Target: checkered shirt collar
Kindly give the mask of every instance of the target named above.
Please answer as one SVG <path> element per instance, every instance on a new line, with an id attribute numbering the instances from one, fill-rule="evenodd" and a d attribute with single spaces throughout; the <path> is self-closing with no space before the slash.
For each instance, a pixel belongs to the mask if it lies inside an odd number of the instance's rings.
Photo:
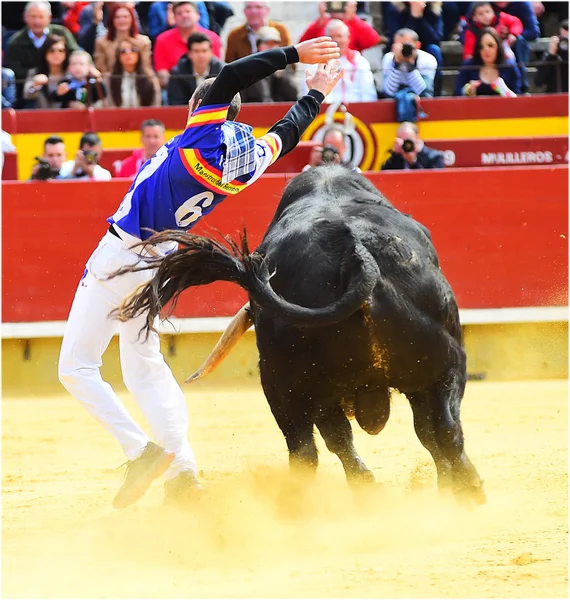
<path id="1" fill-rule="evenodd" d="M 254 170 L 256 162 L 256 140 L 252 133 L 253 129 L 251 126 L 236 122 L 230 121 L 225 121 L 222 125 L 223 142 L 226 146 L 226 155 L 222 172 L 222 183 L 225 184 L 230 182 L 240 176 L 250 173 Z"/>

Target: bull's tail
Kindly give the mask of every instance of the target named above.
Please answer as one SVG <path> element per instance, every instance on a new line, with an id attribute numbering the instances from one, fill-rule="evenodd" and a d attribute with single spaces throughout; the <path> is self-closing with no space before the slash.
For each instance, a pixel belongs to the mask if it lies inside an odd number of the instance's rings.
<path id="1" fill-rule="evenodd" d="M 251 300 L 262 308 L 291 319 L 300 325 L 320 325 L 338 322 L 349 317 L 364 305 L 379 279 L 379 269 L 373 257 L 359 241 L 353 240 L 353 247 L 344 265 L 350 276 L 344 293 L 337 300 L 322 308 L 309 308 L 290 303 L 274 291 L 270 284 L 271 274 L 266 260 L 259 253 L 249 253 L 245 232 L 241 238 L 241 248 L 234 242 L 226 238 L 228 246 L 200 236 L 173 231 L 166 231 L 152 236 L 146 243 L 152 245 L 175 240 L 179 245 L 179 249 L 160 259 L 154 259 L 144 266 L 124 267 L 118 274 L 129 271 L 158 268 L 154 277 L 127 299 L 115 312 L 121 320 L 127 320 L 147 312 L 147 329 L 154 330 L 153 324 L 156 317 L 168 302 L 172 300 L 174 308 L 180 294 L 187 288 L 219 281 L 235 282 L 248 292 Z"/>

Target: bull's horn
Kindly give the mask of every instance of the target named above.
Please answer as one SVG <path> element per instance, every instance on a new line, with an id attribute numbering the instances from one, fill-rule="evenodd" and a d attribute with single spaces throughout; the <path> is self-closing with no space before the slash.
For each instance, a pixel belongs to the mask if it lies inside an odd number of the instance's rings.
<path id="1" fill-rule="evenodd" d="M 250 315 L 249 306 L 249 302 L 242 307 L 234 317 L 222 335 L 211 353 L 199 369 L 188 378 L 186 379 L 185 383 L 189 383 L 202 378 L 207 375 L 216 368 L 219 363 L 226 357 L 242 336 L 252 325 L 253 321 Z"/>

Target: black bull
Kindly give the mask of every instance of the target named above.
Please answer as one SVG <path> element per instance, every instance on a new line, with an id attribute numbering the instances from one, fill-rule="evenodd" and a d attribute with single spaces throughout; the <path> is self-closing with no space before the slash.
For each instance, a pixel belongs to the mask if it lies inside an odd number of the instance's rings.
<path id="1" fill-rule="evenodd" d="M 241 248 L 230 242 L 230 249 L 207 238 L 172 231 L 154 235 L 149 242 L 178 241 L 180 249 L 150 266 L 159 268 L 152 281 L 124 303 L 119 317 L 127 320 L 149 309 L 147 328 L 151 326 L 164 305 L 189 287 L 222 280 L 235 282 L 248 292 L 259 352 L 261 382 L 273 414 L 287 441 L 291 468 L 316 471 L 318 459 L 313 435 L 315 424 L 329 449 L 340 458 L 350 485 L 375 480 L 355 450 L 349 415 L 369 434 L 378 434 L 385 426 L 390 414 L 390 387 L 404 393 L 412 406 L 415 431 L 435 462 L 440 490 L 450 488 L 457 494 L 481 504 L 485 498 L 477 471 L 466 455 L 460 417 L 460 406 L 466 383 L 466 361 L 457 305 L 451 288 L 442 273 L 428 229 L 393 207 L 365 177 L 340 167 L 325 166 L 302 173 L 288 184 L 261 245 L 251 254 L 244 237 Z"/>

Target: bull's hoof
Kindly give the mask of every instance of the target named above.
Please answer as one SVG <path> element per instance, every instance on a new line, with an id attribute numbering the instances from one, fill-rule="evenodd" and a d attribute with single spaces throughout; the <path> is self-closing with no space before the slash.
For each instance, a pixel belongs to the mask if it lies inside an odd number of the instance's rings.
<path id="1" fill-rule="evenodd" d="M 376 483 L 375 477 L 371 471 L 367 469 L 363 469 L 355 473 L 347 474 L 347 481 L 350 487 L 354 489 L 360 489 L 364 487 L 370 487 Z"/>
<path id="2" fill-rule="evenodd" d="M 454 490 L 454 494 L 456 499 L 460 504 L 468 506 L 476 505 L 480 506 L 486 503 L 486 495 L 484 491 L 482 481 L 481 484 L 476 486 L 467 486 Z"/>

